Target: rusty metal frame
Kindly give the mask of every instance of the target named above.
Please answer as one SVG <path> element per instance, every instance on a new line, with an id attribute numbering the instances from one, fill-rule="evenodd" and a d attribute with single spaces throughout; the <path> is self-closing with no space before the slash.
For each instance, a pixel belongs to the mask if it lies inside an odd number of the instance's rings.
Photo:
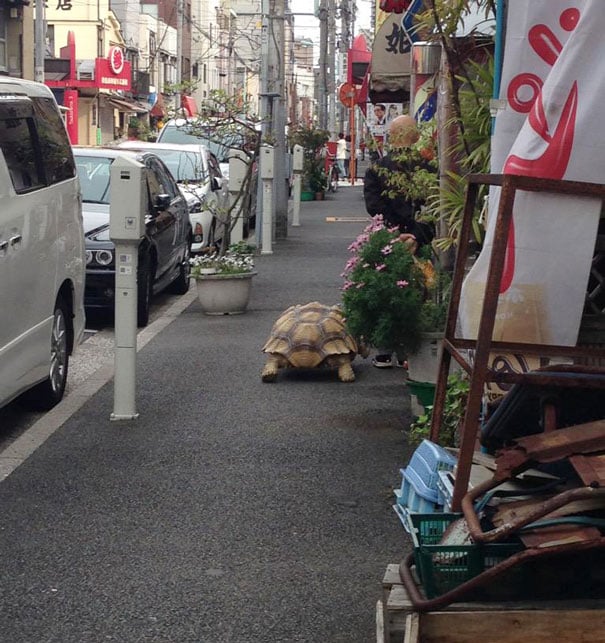
<path id="1" fill-rule="evenodd" d="M 527 176 L 479 174 L 468 176 L 468 184 L 452 284 L 452 291 L 437 379 L 430 438 L 438 443 L 440 426 L 443 417 L 448 375 L 452 358 L 471 376 L 465 416 L 461 428 L 461 441 L 452 504 L 453 511 L 460 511 L 462 498 L 467 492 L 473 455 L 478 435 L 484 384 L 490 381 L 507 382 L 526 381 L 530 377 L 532 382 L 564 386 L 570 384 L 569 380 L 552 373 L 513 374 L 495 373 L 488 366 L 490 351 L 495 350 L 545 356 L 605 358 L 605 350 L 591 348 L 492 341 L 500 282 L 503 272 L 507 240 L 517 191 L 542 192 L 569 195 L 579 195 L 605 199 L 605 186 L 601 184 L 536 178 Z M 456 337 L 456 325 L 471 235 L 472 218 L 480 185 L 501 186 L 501 191 L 477 340 L 468 340 Z M 474 349 L 474 359 L 471 365 L 462 351 Z M 579 380 L 574 384 L 583 386 Z"/>

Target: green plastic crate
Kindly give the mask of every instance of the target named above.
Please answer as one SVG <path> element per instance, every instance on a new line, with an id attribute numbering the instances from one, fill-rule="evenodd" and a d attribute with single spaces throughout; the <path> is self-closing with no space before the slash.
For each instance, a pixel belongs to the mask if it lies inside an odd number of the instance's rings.
<path id="1" fill-rule="evenodd" d="M 409 513 L 410 531 L 414 545 L 415 564 L 427 598 L 433 598 L 452 590 L 523 549 L 522 543 L 497 543 L 458 545 L 440 545 L 439 543 L 447 527 L 454 521 L 464 516 L 460 514 L 440 513 L 421 514 L 417 513 Z"/>

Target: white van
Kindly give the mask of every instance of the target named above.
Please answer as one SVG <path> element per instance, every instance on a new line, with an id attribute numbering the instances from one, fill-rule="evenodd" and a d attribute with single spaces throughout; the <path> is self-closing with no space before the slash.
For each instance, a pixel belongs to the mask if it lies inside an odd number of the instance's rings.
<path id="1" fill-rule="evenodd" d="M 69 356 L 81 340 L 84 328 L 84 305 L 85 254 L 80 192 L 72 151 L 58 106 L 50 90 L 44 85 L 16 78 L 0 77 L 0 407 L 25 392 L 23 399 L 31 409 L 46 410 L 58 403 L 63 395 L 67 377 Z"/>

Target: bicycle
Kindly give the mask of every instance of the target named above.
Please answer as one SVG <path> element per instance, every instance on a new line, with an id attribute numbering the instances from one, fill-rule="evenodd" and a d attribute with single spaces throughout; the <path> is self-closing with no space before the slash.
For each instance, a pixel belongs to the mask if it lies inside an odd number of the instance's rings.
<path id="1" fill-rule="evenodd" d="M 326 185 L 326 191 L 335 193 L 338 189 L 338 183 L 339 175 L 337 166 L 334 158 L 330 156 L 327 160 Z"/>

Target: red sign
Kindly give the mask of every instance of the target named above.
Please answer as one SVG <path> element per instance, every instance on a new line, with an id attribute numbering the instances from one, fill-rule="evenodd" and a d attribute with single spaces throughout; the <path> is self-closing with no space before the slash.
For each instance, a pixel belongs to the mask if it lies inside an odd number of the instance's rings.
<path id="1" fill-rule="evenodd" d="M 115 75 L 119 75 L 123 71 L 125 60 L 123 50 L 119 47 L 113 46 L 109 48 L 108 56 L 109 64 L 112 71 Z"/>
<path id="2" fill-rule="evenodd" d="M 115 73 L 112 67 L 112 59 L 97 58 L 95 61 L 95 86 L 104 89 L 123 90 L 127 91 L 131 89 L 131 63 L 122 60 L 121 72 Z"/>

